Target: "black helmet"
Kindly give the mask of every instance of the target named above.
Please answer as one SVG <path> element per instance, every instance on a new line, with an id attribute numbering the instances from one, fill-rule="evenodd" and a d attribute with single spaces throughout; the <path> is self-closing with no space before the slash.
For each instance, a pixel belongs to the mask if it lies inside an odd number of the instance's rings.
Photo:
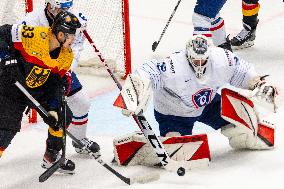
<path id="1" fill-rule="evenodd" d="M 53 22 L 52 29 L 53 33 L 57 35 L 60 31 L 66 34 L 75 34 L 77 29 L 81 27 L 81 25 L 77 17 L 73 14 L 67 11 L 60 11 L 62 12 L 58 13 L 54 19 L 54 24 Z"/>

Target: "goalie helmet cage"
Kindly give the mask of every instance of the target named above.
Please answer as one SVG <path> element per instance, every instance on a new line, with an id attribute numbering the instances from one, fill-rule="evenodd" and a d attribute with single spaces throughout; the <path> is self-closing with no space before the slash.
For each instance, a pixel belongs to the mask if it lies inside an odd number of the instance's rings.
<path id="1" fill-rule="evenodd" d="M 129 0 L 74 0 L 74 8 L 78 11 L 81 18 L 83 19 L 87 18 L 87 31 L 93 41 L 113 72 L 124 78 L 131 72 L 131 59 L 130 36 L 129 11 Z M 0 0 L 0 24 L 12 24 L 17 22 L 20 18 L 24 16 L 26 12 L 30 12 L 39 8 L 44 9 L 45 0 Z M 89 42 L 85 40 L 81 51 L 77 69 L 77 73 L 108 76 L 103 64 L 100 61 Z"/>
<path id="2" fill-rule="evenodd" d="M 129 11 L 129 0 L 74 0 L 74 8 L 87 18 L 87 31 L 110 68 L 113 72 L 125 79 L 128 74 L 131 73 L 131 59 L 130 36 Z M 37 9 L 44 9 L 45 4 L 45 0 L 0 0 L 0 24 L 14 24 L 27 13 Z M 78 73 L 103 76 L 109 76 L 104 66 L 100 61 L 89 42 L 85 40 L 83 45 L 83 49 L 81 50 L 77 68 Z M 34 109 L 29 112 L 28 119 L 30 123 L 35 123 L 37 120 L 37 115 Z"/>

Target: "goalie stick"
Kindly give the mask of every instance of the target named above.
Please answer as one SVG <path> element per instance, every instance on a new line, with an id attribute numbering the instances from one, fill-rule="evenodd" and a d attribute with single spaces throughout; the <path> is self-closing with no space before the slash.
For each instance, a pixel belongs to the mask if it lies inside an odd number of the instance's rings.
<path id="1" fill-rule="evenodd" d="M 99 155 L 92 153 L 90 149 L 87 147 L 79 140 L 67 130 L 64 129 L 65 133 L 75 142 L 82 148 L 86 149 L 91 156 L 98 162 L 108 170 L 124 182 L 129 185 L 133 184 L 134 183 L 142 183 L 140 184 L 146 183 L 157 180 L 159 179 L 160 175 L 155 173 L 142 176 L 132 177 L 134 178 L 126 177 L 124 176 L 115 170 L 101 159 Z M 40 115 L 47 117 L 48 115 L 47 111 L 43 108 L 37 100 L 33 98 L 27 90 L 17 81 L 16 80 L 15 84 L 26 96 L 36 107 Z M 39 182 L 43 182 L 47 180 L 60 166 L 63 160 L 64 162 L 65 160 L 65 150 L 62 154 L 62 157 L 39 177 Z M 63 156 L 64 154 L 64 158 L 62 158 Z M 65 110 L 63 111 L 66 111 L 66 107 Z M 66 136 L 65 139 L 66 141 Z M 66 148 L 66 143 L 65 146 Z"/>
<path id="2" fill-rule="evenodd" d="M 158 157 L 163 167 L 167 170 L 172 171 L 176 171 L 179 176 L 183 176 L 185 173 L 185 169 L 181 166 L 179 166 L 177 161 L 171 160 L 164 147 L 162 143 L 153 130 L 143 114 L 141 113 L 138 115 L 132 115 L 133 118 L 144 135 L 151 145 Z M 116 84 L 120 91 L 122 90 L 122 86 L 110 69 L 107 63 L 91 38 L 86 30 L 83 31 L 83 32 L 89 43 L 90 43 L 99 59 L 104 66 L 111 77 Z"/>
<path id="3" fill-rule="evenodd" d="M 178 0 L 178 1 L 173 11 L 172 12 L 172 13 L 166 24 L 166 25 L 163 30 L 160 36 L 158 41 L 155 41 L 152 45 L 152 51 L 154 52 L 159 44 L 168 27 L 178 7 L 181 1 L 182 0 Z"/>

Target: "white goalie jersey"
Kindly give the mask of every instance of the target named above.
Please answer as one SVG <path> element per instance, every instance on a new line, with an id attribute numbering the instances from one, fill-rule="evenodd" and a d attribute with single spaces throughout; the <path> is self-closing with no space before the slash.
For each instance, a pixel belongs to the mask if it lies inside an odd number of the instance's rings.
<path id="1" fill-rule="evenodd" d="M 172 115 L 186 117 L 195 117 L 200 116 L 205 106 L 211 102 L 215 96 L 219 88 L 228 83 L 236 87 L 247 89 L 249 88 L 249 81 L 257 75 L 252 65 L 230 52 L 219 48 L 212 47 L 209 56 L 205 73 L 202 79 L 197 79 L 193 70 L 189 64 L 185 50 L 173 53 L 172 55 L 162 60 L 152 60 L 145 63 L 139 68 L 136 70 L 135 74 L 151 79 L 152 88 L 154 92 L 154 108 L 159 112 L 166 115 Z"/>
<path id="2" fill-rule="evenodd" d="M 81 29 L 76 30 L 76 35 L 75 40 L 72 45 L 72 49 L 74 54 L 73 64 L 72 62 L 71 70 L 73 70 L 77 67 L 80 56 L 79 54 L 83 47 L 83 45 L 85 38 L 82 31 L 86 27 L 87 23 L 87 18 L 85 17 L 83 13 L 79 12 L 75 9 L 71 7 L 68 11 L 74 14 L 79 20 L 82 26 Z M 34 10 L 33 12 L 29 13 L 24 17 L 20 20 L 18 22 L 19 24 L 23 24 L 31 26 L 39 26 L 48 27 L 49 23 L 47 18 L 45 14 L 45 7 L 43 6 Z"/>

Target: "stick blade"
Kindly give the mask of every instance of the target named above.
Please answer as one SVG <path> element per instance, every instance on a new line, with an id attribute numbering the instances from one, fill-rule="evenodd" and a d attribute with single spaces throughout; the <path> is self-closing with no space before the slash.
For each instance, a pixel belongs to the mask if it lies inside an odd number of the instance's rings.
<path id="1" fill-rule="evenodd" d="M 41 174 L 39 178 L 39 182 L 43 182 L 45 181 L 60 168 L 61 164 L 61 160 L 60 160 L 55 163 L 42 174 Z"/>
<path id="2" fill-rule="evenodd" d="M 138 176 L 130 179 L 130 185 L 136 183 L 143 184 L 155 181 L 160 179 L 160 174 L 158 173 L 153 173 L 145 175 L 141 176 Z"/>
<path id="3" fill-rule="evenodd" d="M 156 40 L 152 45 L 152 51 L 154 52 L 156 49 L 158 45 L 158 42 Z"/>

